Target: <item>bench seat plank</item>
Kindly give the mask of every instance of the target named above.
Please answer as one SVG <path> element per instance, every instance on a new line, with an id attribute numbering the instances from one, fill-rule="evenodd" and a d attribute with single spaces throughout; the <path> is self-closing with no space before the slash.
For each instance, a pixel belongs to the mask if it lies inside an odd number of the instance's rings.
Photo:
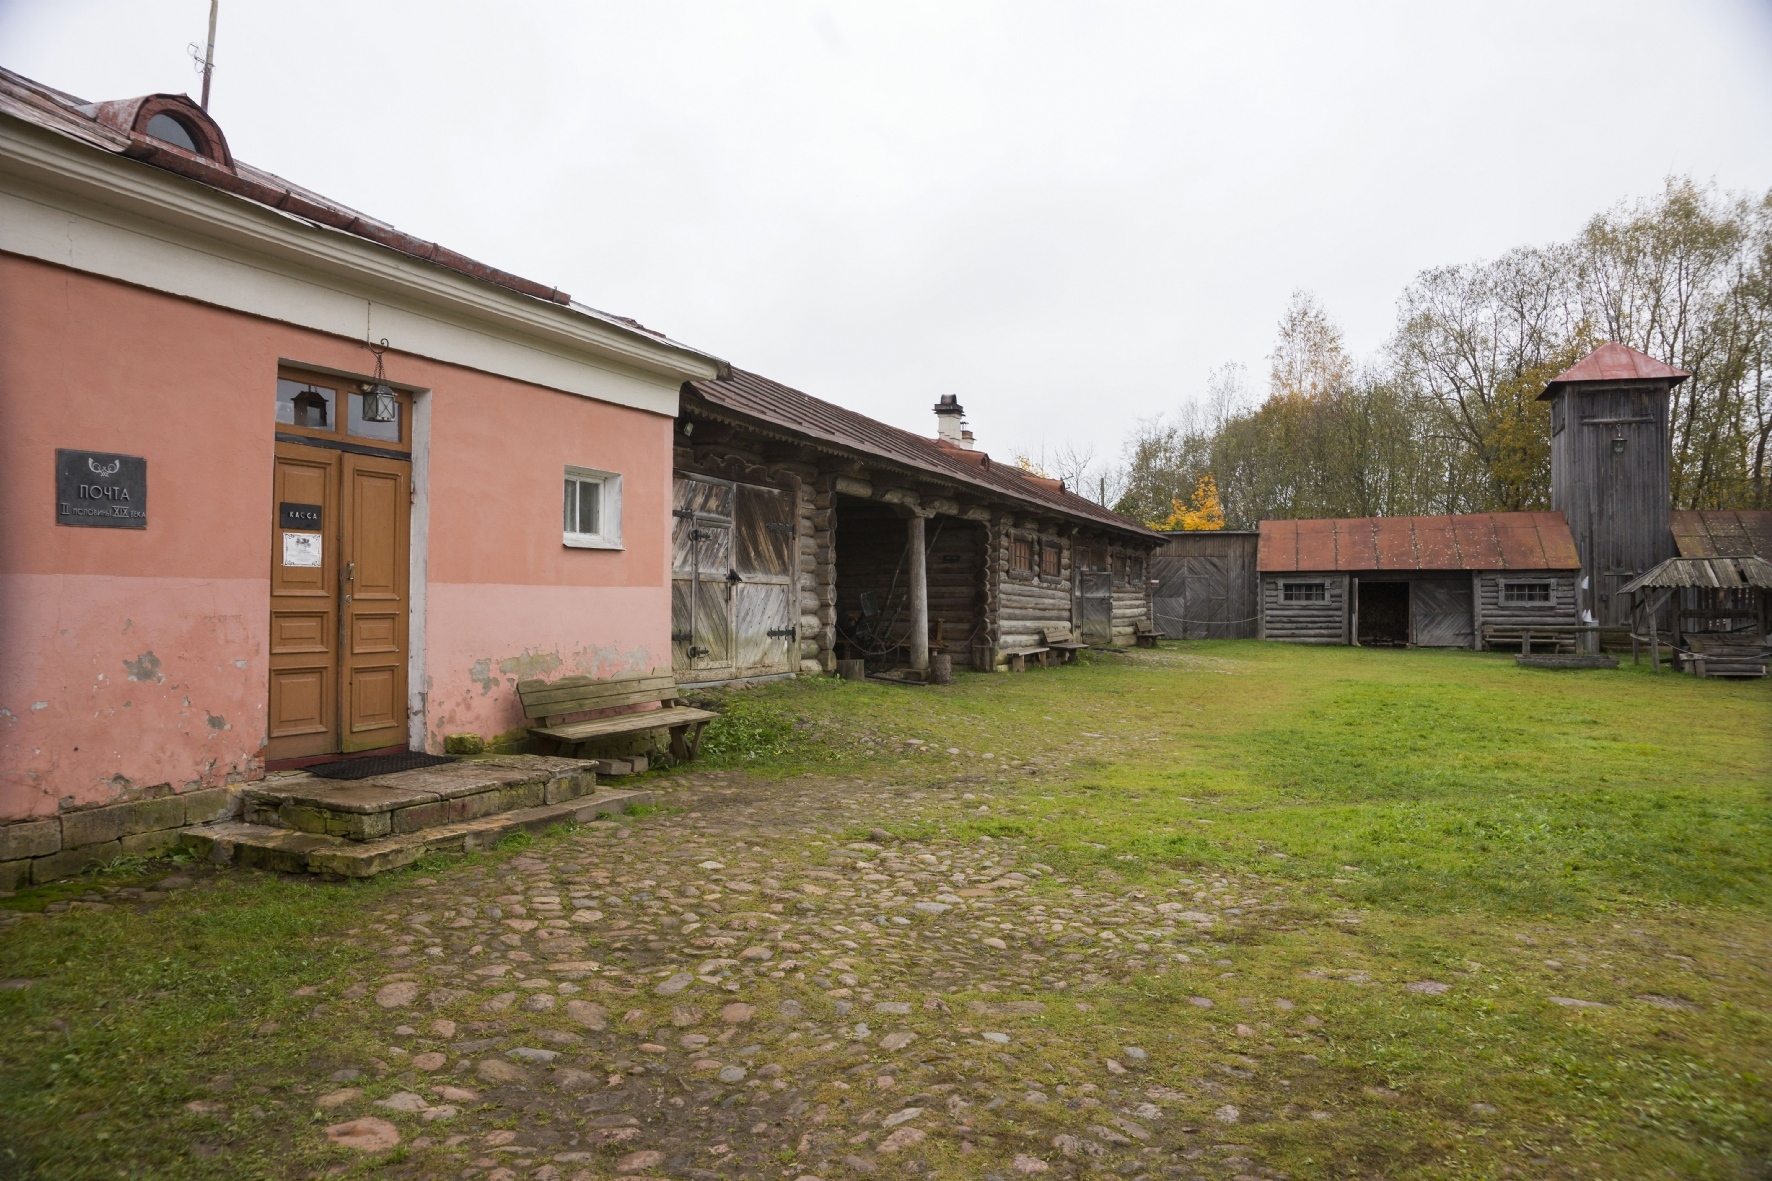
<path id="1" fill-rule="evenodd" d="M 532 727 L 532 732 L 564 742 L 581 742 L 596 738 L 662 728 L 672 728 L 710 721 L 719 715 L 710 711 L 689 707 L 676 707 L 657 710 L 641 711 L 547 727 Z"/>

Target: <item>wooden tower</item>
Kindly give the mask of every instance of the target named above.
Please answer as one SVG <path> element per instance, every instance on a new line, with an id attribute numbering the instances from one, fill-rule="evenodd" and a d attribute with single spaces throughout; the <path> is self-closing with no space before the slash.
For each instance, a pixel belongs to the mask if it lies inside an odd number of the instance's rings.
<path id="1" fill-rule="evenodd" d="M 1551 402 L 1552 509 L 1563 513 L 1574 537 L 1584 576 L 1579 603 L 1602 627 L 1626 626 L 1630 607 L 1619 591 L 1627 581 L 1676 553 L 1670 525 L 1670 464 L 1669 407 L 1671 387 L 1691 376 L 1625 345 L 1610 341 L 1552 380 L 1539 398 Z"/>

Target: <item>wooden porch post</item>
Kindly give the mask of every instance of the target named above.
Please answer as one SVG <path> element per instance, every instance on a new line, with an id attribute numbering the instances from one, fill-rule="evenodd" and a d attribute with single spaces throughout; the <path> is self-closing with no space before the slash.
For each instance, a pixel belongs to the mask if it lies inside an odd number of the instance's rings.
<path id="1" fill-rule="evenodd" d="M 911 625 L 909 639 L 911 669 L 920 671 L 929 669 L 929 639 L 925 517 L 919 512 L 914 512 L 906 520 L 908 535 Z"/>

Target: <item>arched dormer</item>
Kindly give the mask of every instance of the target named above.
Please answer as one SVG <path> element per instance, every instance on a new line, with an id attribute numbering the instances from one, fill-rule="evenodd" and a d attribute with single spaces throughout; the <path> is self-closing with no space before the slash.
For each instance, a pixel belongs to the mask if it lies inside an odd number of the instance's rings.
<path id="1" fill-rule="evenodd" d="M 169 147 L 232 171 L 233 160 L 225 138 L 216 122 L 194 101 L 182 94 L 156 94 L 130 99 L 102 103 L 86 109 L 99 121 L 120 131 L 148 139 L 157 147 Z"/>

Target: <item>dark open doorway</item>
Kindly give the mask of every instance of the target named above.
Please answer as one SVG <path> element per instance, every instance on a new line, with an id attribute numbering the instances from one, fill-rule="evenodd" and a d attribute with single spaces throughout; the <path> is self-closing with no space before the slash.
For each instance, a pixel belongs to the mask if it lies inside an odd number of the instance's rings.
<path id="1" fill-rule="evenodd" d="M 1362 579 L 1358 587 L 1358 642 L 1363 646 L 1407 646 L 1409 639 L 1409 582 L 1373 582 Z"/>

